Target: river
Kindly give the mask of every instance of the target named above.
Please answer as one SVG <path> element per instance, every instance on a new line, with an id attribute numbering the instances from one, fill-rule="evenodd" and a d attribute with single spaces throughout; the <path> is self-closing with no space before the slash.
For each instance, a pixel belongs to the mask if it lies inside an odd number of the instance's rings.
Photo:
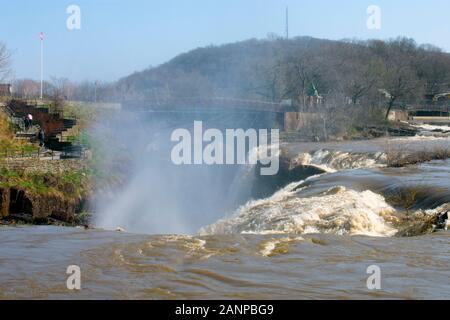
<path id="1" fill-rule="evenodd" d="M 35 299 L 348 299 L 450 299 L 450 231 L 441 230 L 435 231 L 427 219 L 438 212 L 447 212 L 450 201 L 450 160 L 435 161 L 402 168 L 387 168 L 385 151 L 393 146 L 405 150 L 449 146 L 450 137 L 434 137 L 425 130 L 421 136 L 408 138 L 386 138 L 369 141 L 291 144 L 283 146 L 302 163 L 323 169 L 324 173 L 287 185 L 268 198 L 249 201 L 233 213 L 203 226 L 196 234 L 176 235 L 137 234 L 96 229 L 91 230 L 44 226 L 0 227 L 0 299 L 28 298 Z M 81 268 L 81 291 L 71 291 L 66 288 L 66 269 L 71 264 Z M 374 265 L 381 269 L 381 288 L 373 290 L 367 288 L 368 267 Z"/>

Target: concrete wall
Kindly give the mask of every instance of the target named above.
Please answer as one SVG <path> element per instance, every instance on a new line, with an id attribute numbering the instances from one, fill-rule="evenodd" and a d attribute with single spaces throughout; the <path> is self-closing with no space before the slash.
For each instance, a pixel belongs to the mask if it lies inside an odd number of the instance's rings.
<path id="1" fill-rule="evenodd" d="M 295 112 L 286 112 L 285 115 L 284 125 L 286 133 L 287 132 L 295 132 L 307 125 L 312 120 L 316 119 L 319 116 L 315 113 Z"/>
<path id="2" fill-rule="evenodd" d="M 395 110 L 394 111 L 390 111 L 388 118 L 391 121 L 407 121 L 409 117 L 407 111 L 403 111 Z"/>

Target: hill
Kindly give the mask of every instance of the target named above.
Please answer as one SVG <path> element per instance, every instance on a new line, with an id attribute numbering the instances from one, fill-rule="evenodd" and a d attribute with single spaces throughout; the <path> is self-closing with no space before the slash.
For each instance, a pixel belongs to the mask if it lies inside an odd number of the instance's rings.
<path id="1" fill-rule="evenodd" d="M 189 97 L 202 95 L 236 97 L 260 97 L 261 81 L 265 76 L 265 72 L 279 60 L 281 54 L 287 46 L 298 49 L 305 48 L 316 48 L 331 42 L 326 40 L 321 40 L 307 37 L 303 37 L 292 41 L 286 41 L 281 39 L 273 40 L 257 40 L 253 39 L 219 46 L 211 46 L 200 48 L 181 54 L 168 62 L 156 67 L 132 74 L 119 80 L 115 87 L 120 95 L 125 94 L 127 98 L 140 96 L 151 97 L 157 95 L 163 96 L 168 94 L 183 97 Z"/>
<path id="2" fill-rule="evenodd" d="M 185 97 L 208 96 L 258 99 L 278 102 L 282 99 L 291 99 L 301 108 L 309 105 L 311 97 L 323 97 L 327 105 L 356 104 L 394 106 L 421 102 L 425 94 L 432 95 L 450 90 L 450 55 L 431 45 L 418 45 L 411 39 L 402 38 L 386 41 L 375 40 L 367 41 L 335 41 L 318 39 L 307 37 L 299 37 L 292 39 L 249 40 L 225 45 L 200 48 L 184 53 L 157 67 L 137 72 L 121 79 L 102 93 L 112 100 L 143 99 L 163 99 L 167 97 Z"/>

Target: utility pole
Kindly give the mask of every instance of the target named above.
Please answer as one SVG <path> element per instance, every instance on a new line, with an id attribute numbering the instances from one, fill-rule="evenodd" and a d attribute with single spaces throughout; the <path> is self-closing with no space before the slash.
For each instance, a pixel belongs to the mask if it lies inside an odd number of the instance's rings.
<path id="1" fill-rule="evenodd" d="M 290 8 L 286 7 L 286 39 L 289 39 L 289 9 Z"/>
<path id="2" fill-rule="evenodd" d="M 40 54 L 41 52 L 40 59 L 40 76 L 41 74 L 40 83 L 40 99 L 42 102 L 43 98 L 43 57 L 44 49 L 43 45 L 44 39 L 44 35 L 42 31 L 39 35 L 40 43 Z"/>

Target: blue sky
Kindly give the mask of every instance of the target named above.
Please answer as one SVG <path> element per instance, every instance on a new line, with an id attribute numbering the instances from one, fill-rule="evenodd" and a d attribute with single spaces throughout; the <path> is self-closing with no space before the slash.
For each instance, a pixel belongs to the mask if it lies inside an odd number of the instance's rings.
<path id="1" fill-rule="evenodd" d="M 269 32 L 284 34 L 285 24 L 285 7 L 290 6 L 290 36 L 304 35 L 332 39 L 355 38 L 359 39 L 376 38 L 386 39 L 402 35 L 414 38 L 417 42 L 434 44 L 450 52 L 450 0 L 413 1 L 409 0 L 216 0 L 17 0 L 0 0 L 0 41 L 5 42 L 13 53 L 13 67 L 16 78 L 28 77 L 39 78 L 39 46 L 38 33 L 43 31 L 45 35 L 45 77 L 66 77 L 75 80 L 115 80 L 136 71 L 165 62 L 179 54 L 198 47 L 213 44 L 220 44 L 253 38 L 265 38 Z M 81 8 L 81 30 L 70 31 L 66 27 L 66 8 L 73 3 Z M 367 7 L 374 4 L 382 9 L 382 30 L 370 30 L 366 28 Z"/>

